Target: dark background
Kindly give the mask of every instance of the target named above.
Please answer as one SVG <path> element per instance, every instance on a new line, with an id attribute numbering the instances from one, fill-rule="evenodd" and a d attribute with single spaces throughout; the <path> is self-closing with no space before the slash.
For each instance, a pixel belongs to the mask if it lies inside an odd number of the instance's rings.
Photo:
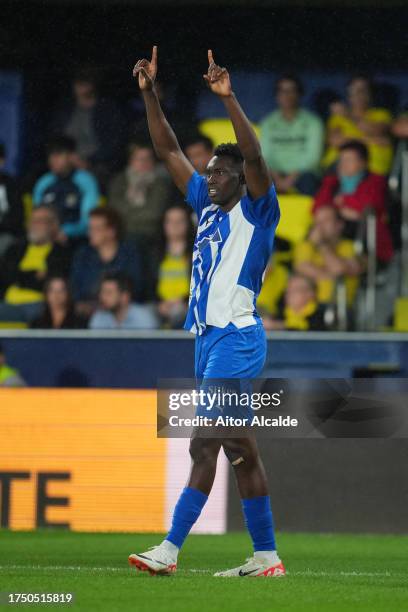
<path id="1" fill-rule="evenodd" d="M 26 1 L 0 2 L 0 69 L 17 69 L 23 72 L 29 101 L 34 110 L 43 111 L 69 92 L 69 80 L 77 66 L 86 63 L 98 65 L 103 69 L 103 90 L 125 99 L 134 94 L 135 88 L 130 75 L 132 66 L 137 58 L 149 53 L 153 43 L 159 44 L 160 78 L 176 83 L 185 111 L 193 104 L 194 96 L 202 86 L 201 76 L 206 67 L 206 51 L 209 46 L 216 51 L 216 60 L 232 69 L 241 68 L 259 70 L 278 69 L 344 69 L 351 72 L 362 70 L 374 73 L 381 69 L 405 69 L 408 52 L 407 22 L 408 7 L 392 7 L 377 9 L 363 7 L 345 8 L 326 6 L 307 8 L 296 6 L 265 6 L 265 2 L 252 2 L 248 9 L 237 3 L 190 3 L 186 6 L 176 2 L 115 2 L 103 0 L 98 2 L 60 1 Z"/>

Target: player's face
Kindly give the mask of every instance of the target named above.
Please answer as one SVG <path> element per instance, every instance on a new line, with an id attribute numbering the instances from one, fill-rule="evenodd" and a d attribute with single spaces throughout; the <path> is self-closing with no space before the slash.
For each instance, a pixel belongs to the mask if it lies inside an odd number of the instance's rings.
<path id="1" fill-rule="evenodd" d="M 242 185 L 240 179 L 242 171 L 234 161 L 228 157 L 222 157 L 214 156 L 210 161 L 206 169 L 206 174 L 208 193 L 212 202 L 222 207 L 231 203 L 234 198 L 238 200 L 241 196 L 241 191 Z"/>

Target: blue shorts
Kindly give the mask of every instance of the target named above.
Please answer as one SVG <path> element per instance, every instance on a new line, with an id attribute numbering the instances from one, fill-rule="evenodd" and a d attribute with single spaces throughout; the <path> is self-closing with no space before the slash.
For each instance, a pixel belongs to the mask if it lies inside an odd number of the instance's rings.
<path id="1" fill-rule="evenodd" d="M 234 391 L 238 393 L 250 393 L 251 387 L 250 380 L 258 377 L 261 373 L 265 362 L 267 345 L 265 333 L 262 323 L 238 329 L 232 322 L 225 329 L 209 326 L 202 335 L 196 337 L 195 352 L 195 373 L 197 378 L 201 380 L 199 389 L 212 390 L 218 385 L 228 391 Z M 222 413 L 228 415 L 248 417 L 254 414 L 246 408 L 242 409 L 238 406 L 230 406 L 228 410 L 215 407 L 210 412 L 205 405 L 200 405 L 196 414 L 213 418 Z"/>

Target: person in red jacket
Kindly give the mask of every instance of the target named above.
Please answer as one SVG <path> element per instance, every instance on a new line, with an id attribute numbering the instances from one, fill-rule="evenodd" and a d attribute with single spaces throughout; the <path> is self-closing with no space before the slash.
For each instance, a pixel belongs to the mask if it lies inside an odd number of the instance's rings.
<path id="1" fill-rule="evenodd" d="M 347 223 L 349 238 L 355 229 L 357 224 L 367 208 L 374 209 L 377 219 L 377 254 L 378 260 L 385 263 L 389 261 L 393 254 L 393 248 L 391 236 L 387 221 L 386 198 L 386 177 L 370 173 L 367 171 L 368 153 L 367 147 L 359 141 L 352 140 L 344 144 L 340 149 L 340 154 L 336 174 L 326 176 L 323 180 L 321 187 L 315 198 L 313 212 L 323 206 L 335 206 L 341 216 Z"/>

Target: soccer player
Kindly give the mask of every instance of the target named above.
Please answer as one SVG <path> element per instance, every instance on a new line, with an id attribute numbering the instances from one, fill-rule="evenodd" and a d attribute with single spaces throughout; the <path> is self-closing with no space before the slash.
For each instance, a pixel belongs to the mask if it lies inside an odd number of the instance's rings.
<path id="1" fill-rule="evenodd" d="M 145 59 L 137 62 L 133 72 L 139 83 L 146 107 L 149 130 L 157 155 L 166 165 L 175 182 L 197 214 L 199 223 L 194 247 L 190 299 L 185 328 L 196 334 L 195 368 L 197 377 L 203 379 L 250 379 L 259 376 L 264 364 L 266 352 L 266 340 L 263 327 L 255 308 L 255 302 L 261 287 L 263 274 L 272 251 L 274 236 L 280 213 L 276 195 L 255 134 L 233 92 L 227 70 L 215 64 L 212 53 L 208 51 L 208 71 L 204 78 L 211 91 L 220 97 L 230 117 L 239 144 L 224 144 L 217 147 L 203 177 L 197 173 L 183 153 L 174 134 L 163 113 L 155 89 L 155 79 L 157 71 L 157 47 L 153 47 L 151 62 Z M 129 561 L 139 569 L 155 574 L 168 574 L 176 570 L 179 550 L 206 503 L 214 481 L 218 454 L 222 446 L 234 469 L 246 524 L 253 542 L 254 555 L 241 566 L 214 575 L 229 577 L 284 576 L 285 569 L 276 551 L 272 514 L 265 472 L 253 437 L 216 439 L 192 435 L 190 446 L 192 464 L 189 480 L 176 505 L 170 531 L 162 543 L 143 553 L 130 555 Z"/>

